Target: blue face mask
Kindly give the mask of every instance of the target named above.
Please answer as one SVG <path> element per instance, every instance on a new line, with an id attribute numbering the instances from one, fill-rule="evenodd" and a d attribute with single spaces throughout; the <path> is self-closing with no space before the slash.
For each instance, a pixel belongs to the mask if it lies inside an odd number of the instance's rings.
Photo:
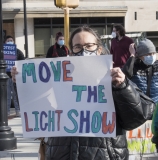
<path id="1" fill-rule="evenodd" d="M 147 56 L 144 56 L 144 61 L 143 59 L 144 64 L 148 65 L 152 65 L 156 60 L 156 54 L 153 55 L 149 56 L 151 55 Z"/>
<path id="2" fill-rule="evenodd" d="M 64 44 L 64 40 L 58 40 L 58 44 L 61 46 L 65 45 Z"/>
<path id="3" fill-rule="evenodd" d="M 15 43 L 11 41 L 5 43 L 8 44 L 13 45 Z"/>

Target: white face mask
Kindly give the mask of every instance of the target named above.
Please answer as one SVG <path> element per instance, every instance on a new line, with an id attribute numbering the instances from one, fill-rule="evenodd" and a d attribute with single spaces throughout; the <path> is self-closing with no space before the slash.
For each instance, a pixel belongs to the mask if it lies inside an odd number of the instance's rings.
<path id="1" fill-rule="evenodd" d="M 111 34 L 113 38 L 116 38 L 116 32 L 112 32 L 112 34 Z"/>
<path id="2" fill-rule="evenodd" d="M 149 65 L 155 64 L 154 63 L 156 60 L 156 54 L 153 55 L 145 56 L 144 57 L 144 61 L 143 59 L 144 64 Z"/>
<path id="3" fill-rule="evenodd" d="M 76 54 L 73 55 L 77 56 L 96 56 L 97 55 L 97 51 L 99 49 L 95 49 L 97 50 L 92 51 L 83 50 L 80 52 Z"/>

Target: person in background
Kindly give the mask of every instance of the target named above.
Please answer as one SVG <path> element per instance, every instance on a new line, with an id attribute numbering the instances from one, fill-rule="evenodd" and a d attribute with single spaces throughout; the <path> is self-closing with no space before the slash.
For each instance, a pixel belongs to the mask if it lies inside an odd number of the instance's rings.
<path id="1" fill-rule="evenodd" d="M 60 32 L 59 31 L 56 35 L 56 39 L 55 37 L 56 43 L 48 49 L 47 53 L 46 58 L 63 57 L 67 56 L 69 55 L 69 51 L 68 48 L 64 45 L 65 41 L 64 43 L 64 37 L 62 33 Z"/>
<path id="2" fill-rule="evenodd" d="M 113 96 L 116 112 L 116 137 L 70 137 L 49 137 L 46 143 L 45 156 L 45 160 L 93 160 L 112 160 L 116 159 L 123 160 L 128 160 L 129 154 L 127 147 L 126 132 L 125 130 L 130 130 L 136 128 L 142 124 L 152 116 L 155 105 L 153 101 L 139 90 L 136 85 L 126 78 L 124 74 L 119 67 L 111 69 L 112 85 L 112 90 Z M 71 35 L 69 44 L 72 54 L 72 56 L 76 56 L 76 58 L 79 56 L 98 56 L 106 53 L 103 46 L 101 41 L 97 33 L 92 29 L 86 26 L 84 26 L 76 29 Z M 13 80 L 16 81 L 15 76 L 18 73 L 16 67 L 13 67 L 11 71 L 12 72 Z M 99 69 L 104 69 L 103 67 Z"/>
<path id="3" fill-rule="evenodd" d="M 148 39 L 144 39 L 143 41 L 140 41 L 135 51 L 134 44 L 131 44 L 129 50 L 131 54 L 131 56 L 123 68 L 123 71 L 128 78 L 132 81 L 148 96 L 156 103 L 157 107 L 153 115 L 152 127 L 152 131 L 154 135 L 152 139 L 152 142 L 156 144 L 157 151 L 158 149 L 158 61 L 156 55 L 156 48 L 152 42 Z"/>
<path id="4" fill-rule="evenodd" d="M 12 78 L 11 76 L 11 72 L 7 72 L 7 74 L 9 77 L 8 81 L 7 82 L 7 104 L 8 112 L 8 116 L 10 115 L 11 99 L 12 96 L 13 100 L 16 113 L 16 116 L 19 117 L 20 115 L 20 110 L 19 106 L 17 93 L 16 90 L 16 84 L 13 84 Z M 9 36 L 6 36 L 5 40 L 5 44 L 8 44 L 13 45 L 14 43 L 13 37 L 8 35 Z M 18 48 L 17 51 L 16 56 L 17 54 L 16 60 L 24 60 L 25 58 L 24 59 L 24 55 Z"/>
<path id="5" fill-rule="evenodd" d="M 119 24 L 117 24 L 113 26 L 112 36 L 113 38 L 111 41 L 111 49 L 110 51 L 113 56 L 113 60 L 114 64 L 113 65 L 114 67 L 118 67 L 122 68 L 129 58 L 130 56 L 129 48 L 130 44 L 134 43 L 132 39 L 126 36 L 125 35 L 125 30 L 123 26 Z"/>

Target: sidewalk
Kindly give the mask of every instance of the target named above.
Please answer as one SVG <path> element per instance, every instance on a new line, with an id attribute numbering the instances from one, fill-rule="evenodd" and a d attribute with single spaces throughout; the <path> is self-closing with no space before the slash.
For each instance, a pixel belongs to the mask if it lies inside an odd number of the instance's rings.
<path id="1" fill-rule="evenodd" d="M 21 122 L 21 118 L 19 117 L 15 117 L 15 110 L 13 109 L 11 110 L 11 114 L 8 118 L 8 124 L 14 132 L 15 136 L 17 139 L 17 149 L 13 150 L 5 151 L 0 151 L 0 160 L 33 160 L 38 160 L 38 153 L 39 145 L 39 141 L 34 141 L 34 138 L 23 138 Z"/>

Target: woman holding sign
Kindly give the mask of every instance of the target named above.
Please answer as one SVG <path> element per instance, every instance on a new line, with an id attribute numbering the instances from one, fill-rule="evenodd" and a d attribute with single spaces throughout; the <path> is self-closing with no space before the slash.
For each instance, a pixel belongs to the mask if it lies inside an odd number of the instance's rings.
<path id="1" fill-rule="evenodd" d="M 127 79 L 123 73 L 120 68 L 113 68 L 111 71 L 113 97 L 115 105 L 116 115 L 116 132 L 117 136 L 115 138 L 95 137 L 49 137 L 46 143 L 45 160 L 117 160 L 115 159 L 124 160 L 128 160 L 129 155 L 127 147 L 127 143 L 125 131 L 134 129 L 142 124 L 151 117 L 152 113 L 155 108 L 155 105 L 153 101 L 142 93 L 137 87 L 137 86 Z M 76 29 L 72 34 L 70 38 L 70 43 L 69 45 L 73 56 L 94 56 L 98 55 L 105 54 L 103 48 L 102 43 L 99 37 L 95 31 L 88 27 L 84 26 Z M 15 74 L 17 74 L 15 66 L 12 70 L 13 81 L 15 81 Z"/>

